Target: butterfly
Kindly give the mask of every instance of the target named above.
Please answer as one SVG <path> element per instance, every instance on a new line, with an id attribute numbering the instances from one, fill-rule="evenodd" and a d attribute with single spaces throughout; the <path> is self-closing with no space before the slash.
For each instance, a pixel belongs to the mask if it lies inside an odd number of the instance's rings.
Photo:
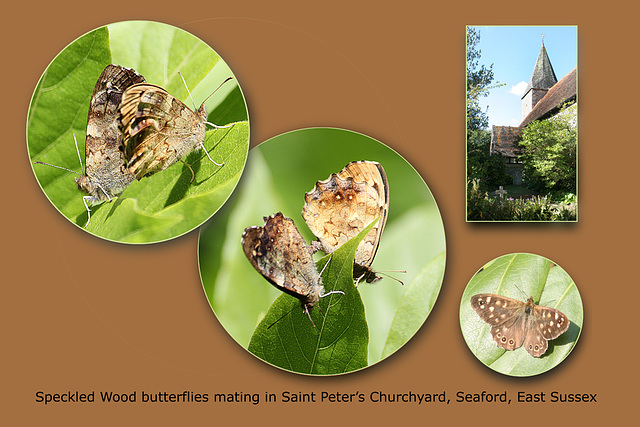
<path id="1" fill-rule="evenodd" d="M 124 153 L 129 171 L 139 180 L 144 176 L 166 169 L 197 148 L 202 147 L 209 158 L 214 164 L 222 167 L 210 157 L 204 146 L 205 133 L 207 124 L 217 128 L 224 128 L 229 126 L 218 126 L 207 121 L 206 99 L 195 112 L 160 86 L 146 83 L 130 86 L 123 95 L 119 119 L 124 141 Z"/>
<path id="2" fill-rule="evenodd" d="M 483 321 L 491 326 L 490 332 L 499 347 L 508 350 L 515 350 L 523 345 L 528 353 L 535 357 L 540 357 L 547 351 L 548 341 L 556 338 L 568 330 L 570 322 L 566 315 L 555 309 L 535 304 L 533 298 L 529 297 L 526 302 L 493 294 L 478 294 L 471 298 L 471 305 Z"/>
<path id="3" fill-rule="evenodd" d="M 313 234 L 319 239 L 311 243 L 315 250 L 321 250 L 325 253 L 331 253 L 347 241 L 357 235 L 373 221 L 379 219 L 371 230 L 360 243 L 356 250 L 353 276 L 371 283 L 382 279 L 370 267 L 376 254 L 387 219 L 389 207 L 389 187 L 385 171 L 380 163 L 369 161 L 356 161 L 348 164 L 340 172 L 331 174 L 326 180 L 316 182 L 313 190 L 305 194 L 305 202 L 302 215 Z"/>
<path id="4" fill-rule="evenodd" d="M 279 212 L 268 217 L 264 217 L 264 227 L 253 226 L 245 229 L 241 240 L 243 251 L 253 267 L 268 281 L 280 290 L 299 299 L 305 312 L 313 325 L 309 311 L 319 302 L 320 298 L 336 293 L 345 294 L 341 291 L 335 291 L 325 292 L 322 282 L 322 278 L 312 257 L 313 251 L 311 247 L 307 245 L 293 221 Z"/>
<path id="5" fill-rule="evenodd" d="M 122 144 L 122 135 L 118 126 L 118 110 L 124 92 L 128 87 L 145 81 L 144 77 L 132 69 L 110 63 L 101 73 L 96 83 L 90 102 L 88 116 L 85 149 L 85 174 L 74 179 L 79 189 L 88 194 L 82 198 L 88 213 L 87 226 L 90 220 L 90 205 L 104 201 L 108 201 L 120 194 L 135 178 L 127 169 L 121 148 Z M 61 167 L 41 162 L 34 162 L 56 167 Z"/>

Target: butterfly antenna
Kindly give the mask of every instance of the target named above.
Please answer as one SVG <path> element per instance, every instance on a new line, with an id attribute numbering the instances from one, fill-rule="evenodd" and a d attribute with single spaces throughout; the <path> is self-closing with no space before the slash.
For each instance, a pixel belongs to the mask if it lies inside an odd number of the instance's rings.
<path id="1" fill-rule="evenodd" d="M 35 161 L 34 164 L 41 164 L 64 170 L 75 174 L 79 176 L 83 176 L 77 172 L 70 169 L 55 165 L 44 162 L 39 161 Z"/>
<path id="2" fill-rule="evenodd" d="M 73 173 L 79 176 L 83 176 L 81 174 L 77 172 L 67 168 L 51 164 L 44 162 L 36 161 L 35 164 L 41 164 L 68 171 L 69 172 Z M 73 136 L 75 143 L 76 151 L 80 162 L 81 170 L 84 170 L 83 165 L 78 146 L 77 140 L 75 134 L 73 134 Z"/>
<path id="3" fill-rule="evenodd" d="M 73 137 L 75 144 L 76 150 L 79 160 L 81 168 L 81 170 L 84 170 L 84 166 L 83 165 L 80 153 L 78 146 L 77 140 L 74 132 Z"/>
<path id="4" fill-rule="evenodd" d="M 282 319 L 293 311 L 296 307 L 295 306 L 290 310 L 288 311 L 267 327 L 267 329 L 269 329 Z"/>
<path id="5" fill-rule="evenodd" d="M 217 129 L 222 129 L 231 127 L 235 125 L 235 123 L 228 124 L 223 126 L 218 125 L 211 122 L 205 121 L 205 123 Z M 214 94 L 219 90 L 222 85 L 223 85 L 227 82 L 233 79 L 233 77 L 229 77 L 223 81 L 203 102 L 203 104 Z"/>
<path id="6" fill-rule="evenodd" d="M 529 298 L 528 297 L 527 294 L 522 291 L 522 289 L 520 289 L 514 282 L 514 285 L 522 294 L 525 299 Z"/>
<path id="7" fill-rule="evenodd" d="M 233 79 L 233 77 L 229 77 L 223 81 L 206 99 L 202 102 L 204 103 L 216 92 L 220 89 L 220 87 L 226 83 L 227 82 Z"/>
<path id="8" fill-rule="evenodd" d="M 404 285 L 404 282 L 399 279 L 388 274 L 386 273 L 388 272 L 403 273 L 407 273 L 407 271 L 405 270 L 386 270 L 384 271 L 378 271 L 377 273 L 384 276 L 394 280 L 398 282 L 402 285 Z"/>
<path id="9" fill-rule="evenodd" d="M 190 91 L 186 83 L 186 81 L 180 71 L 178 71 L 178 73 L 180 76 L 187 91 L 193 105 L 194 109 L 194 111 L 197 111 L 197 108 L 195 103 L 193 99 Z"/>

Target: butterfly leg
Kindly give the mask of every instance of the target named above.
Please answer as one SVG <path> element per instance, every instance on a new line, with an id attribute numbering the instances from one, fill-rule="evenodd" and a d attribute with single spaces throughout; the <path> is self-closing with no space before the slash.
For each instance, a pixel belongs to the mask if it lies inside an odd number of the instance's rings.
<path id="1" fill-rule="evenodd" d="M 200 144 L 206 155 L 212 163 L 213 163 L 217 166 L 222 166 L 225 164 L 224 162 L 220 164 L 214 161 L 209 154 L 203 142 L 200 142 Z"/>
<path id="2" fill-rule="evenodd" d="M 181 159 L 179 159 L 182 163 L 188 167 L 191 172 L 192 176 L 190 183 L 193 182 L 194 178 L 195 178 L 195 174 L 191 166 L 187 163 Z"/>
<path id="3" fill-rule="evenodd" d="M 316 326 L 312 319 L 310 315 L 310 312 L 307 305 L 305 303 L 304 307 L 304 311 L 307 315 L 313 326 L 315 328 Z"/>
<path id="4" fill-rule="evenodd" d="M 86 228 L 88 225 L 90 221 L 91 210 L 87 202 L 87 201 L 92 199 L 92 197 L 90 196 L 83 196 L 83 202 L 87 211 L 88 217 L 87 221 L 84 227 Z"/>

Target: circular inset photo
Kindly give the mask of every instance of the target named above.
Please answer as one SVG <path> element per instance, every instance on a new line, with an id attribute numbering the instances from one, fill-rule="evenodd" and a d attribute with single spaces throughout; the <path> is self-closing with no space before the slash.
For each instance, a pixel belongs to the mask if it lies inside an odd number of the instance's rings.
<path id="1" fill-rule="evenodd" d="M 131 243 L 153 243 L 177 237 L 201 225 L 221 207 L 234 189 L 244 169 L 249 145 L 248 113 L 242 92 L 229 67 L 207 44 L 183 30 L 166 24 L 144 21 L 129 21 L 107 25 L 79 37 L 58 54 L 44 72 L 33 94 L 27 120 L 27 145 L 34 173 L 43 191 L 58 211 L 79 227 L 94 235 L 113 241 Z"/>
<path id="2" fill-rule="evenodd" d="M 472 353 L 489 368 L 506 375 L 523 377 L 544 373 L 562 362 L 573 349 L 581 332 L 583 320 L 583 307 L 581 297 L 573 280 L 560 266 L 541 256 L 522 253 L 501 256 L 484 265 L 469 282 L 462 297 L 460 309 L 460 320 L 463 336 Z"/>
<path id="3" fill-rule="evenodd" d="M 408 162 L 387 146 L 365 135 L 336 128 L 311 128 L 289 132 L 270 139 L 250 151 L 246 170 L 234 195 L 215 217 L 201 228 L 199 243 L 199 266 L 205 294 L 219 322 L 238 343 L 263 361 L 291 372 L 314 375 L 335 375 L 359 370 L 385 359 L 405 344 L 422 326 L 434 305 L 442 284 L 445 262 L 445 240 L 442 220 L 434 198 L 422 178 Z"/>

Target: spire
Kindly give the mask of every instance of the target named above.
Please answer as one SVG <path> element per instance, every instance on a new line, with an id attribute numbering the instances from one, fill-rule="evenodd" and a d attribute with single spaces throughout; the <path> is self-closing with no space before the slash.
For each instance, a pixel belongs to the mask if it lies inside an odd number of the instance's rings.
<path id="1" fill-rule="evenodd" d="M 526 94 L 531 89 L 550 89 L 558 81 L 546 51 L 544 44 L 544 35 L 542 35 L 542 44 L 531 78 L 525 91 Z"/>

